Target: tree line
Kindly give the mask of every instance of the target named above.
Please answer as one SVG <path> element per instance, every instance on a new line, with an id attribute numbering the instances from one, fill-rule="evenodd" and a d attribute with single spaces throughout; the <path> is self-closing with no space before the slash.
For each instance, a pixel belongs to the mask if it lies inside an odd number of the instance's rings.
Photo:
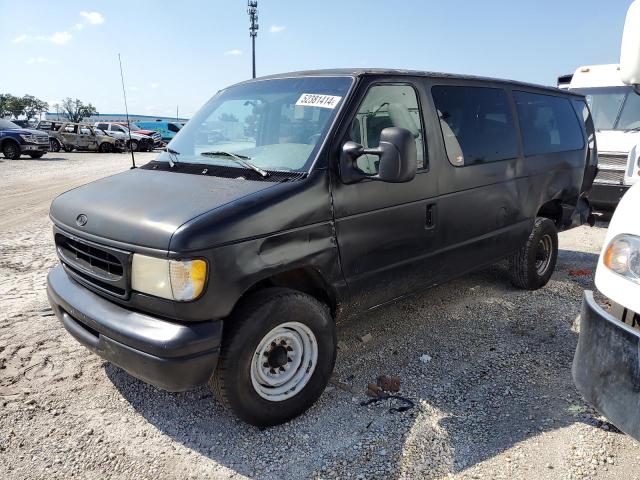
<path id="1" fill-rule="evenodd" d="M 31 95 L 25 95 L 20 97 L 9 94 L 0 93 L 0 118 L 10 117 L 17 119 L 23 115 L 28 120 L 36 118 L 49 110 L 49 104 Z M 66 120 L 76 123 L 80 123 L 84 118 L 98 114 L 97 109 L 90 103 L 85 103 L 78 99 L 73 99 L 68 97 L 59 104 L 52 105 Z"/>

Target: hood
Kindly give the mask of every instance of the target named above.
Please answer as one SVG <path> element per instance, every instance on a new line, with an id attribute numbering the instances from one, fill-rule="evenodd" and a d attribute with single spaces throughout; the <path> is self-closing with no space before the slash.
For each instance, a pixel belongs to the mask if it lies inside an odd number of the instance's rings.
<path id="1" fill-rule="evenodd" d="M 155 249 L 168 250 L 173 233 L 182 225 L 200 215 L 251 194 L 273 186 L 271 182 L 258 182 L 145 169 L 133 169 L 91 183 L 64 193 L 54 200 L 50 209 L 50 216 L 58 226 L 81 236 L 85 234 L 96 237 Z M 80 214 L 85 214 L 87 221 L 82 228 L 75 223 Z"/>
<path id="2" fill-rule="evenodd" d="M 628 154 L 631 149 L 638 143 L 640 142 L 640 131 L 605 130 L 596 131 L 596 137 L 598 152 L 603 153 L 607 152 Z"/>
<path id="3" fill-rule="evenodd" d="M 132 133 L 135 133 L 141 135 L 150 136 L 156 133 L 155 131 L 151 130 L 133 130 Z"/>
<path id="4" fill-rule="evenodd" d="M 24 134 L 43 135 L 47 133 L 40 130 L 32 129 L 21 128 L 17 128 L 15 129 L 6 129 L 0 130 L 4 133 Z"/>

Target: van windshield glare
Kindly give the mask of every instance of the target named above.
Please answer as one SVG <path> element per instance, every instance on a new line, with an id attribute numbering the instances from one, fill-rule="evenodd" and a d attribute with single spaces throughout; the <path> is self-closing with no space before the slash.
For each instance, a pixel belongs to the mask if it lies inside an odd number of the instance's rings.
<path id="1" fill-rule="evenodd" d="M 212 98 L 176 135 L 169 144 L 170 148 L 180 153 L 179 162 L 213 165 L 239 166 L 233 159 L 223 156 L 202 155 L 207 152 L 222 151 L 249 158 L 254 165 L 265 170 L 308 171 L 311 166 L 324 139 L 353 82 L 353 77 L 298 77 L 250 82 L 225 89 Z M 169 161 L 169 153 L 163 152 L 156 161 Z"/>
<path id="2" fill-rule="evenodd" d="M 590 109 L 592 113 L 596 130 L 628 130 L 640 128 L 640 95 L 636 94 L 631 86 L 620 86 L 618 87 L 601 87 L 572 89 L 572 91 L 585 95 Z"/>

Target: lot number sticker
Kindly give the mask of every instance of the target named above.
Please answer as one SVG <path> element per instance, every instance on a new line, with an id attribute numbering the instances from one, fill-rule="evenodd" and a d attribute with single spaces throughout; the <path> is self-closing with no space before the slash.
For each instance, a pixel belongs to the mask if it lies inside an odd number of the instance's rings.
<path id="1" fill-rule="evenodd" d="M 335 108 L 342 97 L 340 96 L 325 95 L 317 94 L 303 93 L 297 101 L 295 105 L 298 106 L 309 106 L 333 109 Z"/>

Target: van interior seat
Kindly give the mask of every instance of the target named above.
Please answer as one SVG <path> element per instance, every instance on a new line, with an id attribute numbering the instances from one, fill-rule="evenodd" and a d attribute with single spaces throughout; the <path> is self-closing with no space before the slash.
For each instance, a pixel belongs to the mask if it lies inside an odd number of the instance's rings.
<path id="1" fill-rule="evenodd" d="M 406 105 L 398 103 L 388 103 L 388 109 L 389 115 L 391 118 L 392 124 L 396 127 L 404 128 L 410 131 L 415 138 L 419 138 L 420 131 Z"/>

